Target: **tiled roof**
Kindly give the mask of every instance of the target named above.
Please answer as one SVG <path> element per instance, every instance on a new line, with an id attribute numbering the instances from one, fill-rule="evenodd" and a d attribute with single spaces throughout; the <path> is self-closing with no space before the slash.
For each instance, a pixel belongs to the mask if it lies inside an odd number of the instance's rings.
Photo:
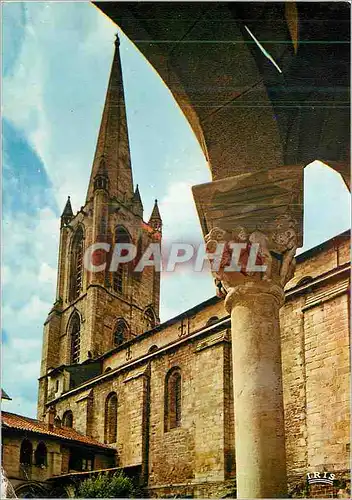
<path id="1" fill-rule="evenodd" d="M 8 412 L 2 411 L 1 413 L 2 425 L 4 429 L 8 428 L 37 433 L 66 440 L 77 442 L 81 444 L 103 448 L 107 450 L 115 451 L 109 446 L 99 442 L 92 438 L 79 433 L 73 429 L 65 427 L 57 427 L 55 426 L 51 429 L 48 428 L 48 424 L 42 421 Z"/>

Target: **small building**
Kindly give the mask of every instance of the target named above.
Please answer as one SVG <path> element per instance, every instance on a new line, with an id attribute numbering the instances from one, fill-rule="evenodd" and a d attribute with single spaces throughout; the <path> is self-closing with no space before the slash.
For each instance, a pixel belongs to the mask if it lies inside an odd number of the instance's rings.
<path id="1" fill-rule="evenodd" d="M 8 479 L 12 485 L 18 497 L 45 497 L 47 493 L 52 492 L 55 482 L 53 478 L 71 473 L 87 472 L 94 469 L 96 470 L 114 468 L 116 464 L 116 451 L 107 445 L 100 443 L 94 439 L 83 435 L 71 428 L 62 426 L 60 420 L 54 418 L 54 413 L 50 411 L 48 421 L 46 422 L 4 411 L 2 411 L 2 465 Z"/>

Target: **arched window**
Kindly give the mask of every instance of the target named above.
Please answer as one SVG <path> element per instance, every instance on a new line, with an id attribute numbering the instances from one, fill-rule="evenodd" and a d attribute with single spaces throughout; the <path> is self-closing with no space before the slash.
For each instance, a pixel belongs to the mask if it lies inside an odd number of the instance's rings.
<path id="1" fill-rule="evenodd" d="M 64 412 L 62 419 L 62 425 L 65 427 L 73 428 L 73 414 L 71 410 L 68 410 Z"/>
<path id="2" fill-rule="evenodd" d="M 119 263 L 117 270 L 113 273 L 113 277 L 112 281 L 113 285 L 113 290 L 120 293 L 125 293 L 126 289 L 126 282 L 128 278 L 128 274 L 129 264 L 127 263 L 123 264 Z M 131 239 L 129 234 L 125 228 L 121 226 L 118 226 L 115 231 L 115 244 L 130 243 Z M 122 251 L 121 256 L 124 256 L 124 251 Z"/>
<path id="3" fill-rule="evenodd" d="M 79 226 L 73 238 L 71 252 L 71 273 L 70 296 L 70 301 L 74 300 L 80 295 L 82 287 L 83 275 L 83 230 L 81 226 Z"/>
<path id="4" fill-rule="evenodd" d="M 117 439 L 117 396 L 114 392 L 109 394 L 106 400 L 105 405 L 105 443 L 116 443 Z"/>
<path id="5" fill-rule="evenodd" d="M 218 316 L 214 316 L 210 317 L 206 323 L 206 326 L 209 326 L 216 323 L 219 319 Z"/>
<path id="6" fill-rule="evenodd" d="M 35 465 L 38 466 L 46 466 L 47 464 L 47 449 L 44 443 L 42 442 L 40 442 L 37 447 L 35 451 Z"/>
<path id="7" fill-rule="evenodd" d="M 165 428 L 165 432 L 166 432 L 181 425 L 181 384 L 182 382 L 180 368 L 172 368 L 168 373 L 166 377 L 165 384 L 165 422 L 164 420 Z"/>
<path id="8" fill-rule="evenodd" d="M 148 350 L 148 354 L 150 354 L 156 352 L 158 350 L 158 346 L 154 344 L 154 345 L 151 346 Z"/>
<path id="9" fill-rule="evenodd" d="M 119 319 L 116 324 L 114 331 L 113 340 L 115 348 L 116 347 L 120 345 L 125 341 L 128 339 L 129 331 L 129 327 L 127 323 L 124 319 Z"/>
<path id="10" fill-rule="evenodd" d="M 24 439 L 21 444 L 20 455 L 20 464 L 28 466 L 32 464 L 32 459 L 33 449 L 32 444 L 28 439 Z"/>
<path id="11" fill-rule="evenodd" d="M 71 345 L 70 343 L 70 363 L 75 364 L 79 363 L 80 355 L 80 319 L 79 315 L 76 311 L 72 317 L 70 321 L 69 332 Z"/>
<path id="12" fill-rule="evenodd" d="M 152 307 L 150 306 L 149 306 L 145 309 L 144 313 L 144 317 L 146 321 L 147 325 L 147 329 L 151 329 L 155 327 L 156 325 L 156 316 L 154 311 Z"/>
<path id="13" fill-rule="evenodd" d="M 296 287 L 306 285 L 314 280 L 313 279 L 311 276 L 306 276 L 302 278 L 298 281 L 298 282 L 296 286 L 298 286 Z"/>

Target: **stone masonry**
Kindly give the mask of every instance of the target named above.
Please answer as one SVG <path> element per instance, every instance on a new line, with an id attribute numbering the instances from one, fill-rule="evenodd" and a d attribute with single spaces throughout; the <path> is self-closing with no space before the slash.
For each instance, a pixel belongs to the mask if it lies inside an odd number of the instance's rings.
<path id="1" fill-rule="evenodd" d="M 236 479 L 232 354 L 230 318 L 221 299 L 216 296 L 159 325 L 160 275 L 151 268 L 136 274 L 127 266 L 121 279 L 121 288 L 114 288 L 114 275 L 107 272 L 92 273 L 81 267 L 81 252 L 96 242 L 115 244 L 119 227 L 141 251 L 150 243 L 160 243 L 162 221 L 156 204 L 148 223 L 143 220 L 143 208 L 138 188 L 133 188 L 119 51 L 117 43 L 86 203 L 75 216 L 68 201 L 62 216 L 56 301 L 45 322 L 41 374 L 39 381 L 38 418 L 44 419 L 50 408 L 61 421 L 69 409 L 73 414 L 73 429 L 102 443 L 107 441 L 108 426 L 115 425 L 116 442 L 108 444 L 117 450 L 117 465 L 124 468 L 137 467 L 146 492 L 153 497 L 176 495 L 195 497 L 235 495 Z M 287 472 L 290 492 L 299 492 L 305 487 L 306 473 L 316 470 L 329 470 L 342 480 L 348 480 L 349 422 L 350 418 L 349 381 L 349 234 L 345 233 L 297 257 L 296 276 L 285 286 L 285 302 L 280 311 L 284 414 Z M 181 382 L 171 391 L 167 383 L 170 370 L 178 370 Z M 121 341 L 116 341 L 116 325 L 122 320 L 127 327 L 121 334 Z M 177 413 L 174 426 L 166 426 L 166 417 L 171 410 Z M 117 399 L 116 415 L 112 414 L 108 402 Z M 75 242 L 80 230 L 84 234 L 79 247 Z M 72 328 L 74 317 L 78 318 L 79 331 Z"/>

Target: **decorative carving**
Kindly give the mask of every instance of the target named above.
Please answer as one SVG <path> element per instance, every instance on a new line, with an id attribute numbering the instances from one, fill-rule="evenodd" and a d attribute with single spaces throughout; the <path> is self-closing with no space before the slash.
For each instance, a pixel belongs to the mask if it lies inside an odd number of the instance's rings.
<path id="1" fill-rule="evenodd" d="M 251 281 L 264 281 L 277 283 L 283 287 L 293 276 L 295 268 L 295 254 L 297 249 L 296 222 L 289 214 L 285 214 L 268 223 L 265 231 L 263 225 L 252 232 L 248 232 L 244 226 L 238 226 L 231 233 L 215 226 L 205 237 L 207 252 L 215 254 L 220 243 L 224 245 L 219 269 L 213 270 L 218 297 L 225 297 L 229 288 Z M 241 270 L 235 271 L 224 270 L 230 265 L 232 253 L 231 243 L 241 243 L 242 247 L 239 257 L 238 265 Z M 255 265 L 260 266 L 265 266 L 265 271 L 253 271 L 248 266 L 248 261 L 253 245 L 257 246 Z"/>

